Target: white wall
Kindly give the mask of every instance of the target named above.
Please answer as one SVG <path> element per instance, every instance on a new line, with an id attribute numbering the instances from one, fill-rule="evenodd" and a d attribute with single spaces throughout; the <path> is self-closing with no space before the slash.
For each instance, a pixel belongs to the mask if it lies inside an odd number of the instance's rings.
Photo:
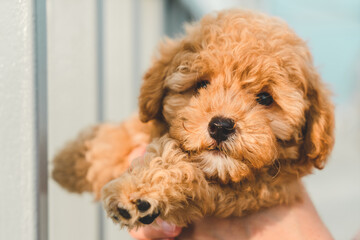
<path id="1" fill-rule="evenodd" d="M 99 59 L 97 17 L 96 0 L 48 0 L 48 41 L 49 97 L 49 161 L 64 143 L 75 136 L 82 128 L 96 123 L 98 116 L 97 88 L 98 84 Z M 162 33 L 163 11 L 163 1 L 145 0 L 103 0 L 103 48 L 99 50 L 103 57 L 103 78 L 104 93 L 102 118 L 106 121 L 112 121 L 117 122 L 125 118 L 137 109 L 137 95 L 144 69 L 148 67 L 151 56 Z M 127 232 L 114 225 L 109 219 L 99 215 L 99 206 L 94 203 L 90 194 L 78 195 L 68 193 L 59 187 L 54 181 L 50 179 L 49 190 L 49 197 L 50 240 L 102 239 L 106 240 L 131 239 Z"/>
<path id="2" fill-rule="evenodd" d="M 65 142 L 74 137 L 79 130 L 96 122 L 96 61 L 96 57 L 95 1 L 81 0 L 76 1 L 66 0 L 49 0 L 48 5 L 48 74 L 49 124 L 49 161 L 54 154 Z M 79 196 L 70 194 L 61 189 L 53 180 L 49 179 L 49 239 L 86 239 L 93 240 L 97 239 L 97 208 L 92 202 L 91 195 Z M 48 168 L 52 168 L 51 162 Z"/>
<path id="3" fill-rule="evenodd" d="M 41 49 L 41 45 L 45 44 L 45 1 L 40 0 L 32 1 L 22 1 L 2 0 L 0 4 L 0 114 L 0 227 L 0 239 L 19 240 L 46 240 L 47 212 L 46 189 L 47 185 L 46 172 L 43 168 L 46 164 L 46 45 Z"/>

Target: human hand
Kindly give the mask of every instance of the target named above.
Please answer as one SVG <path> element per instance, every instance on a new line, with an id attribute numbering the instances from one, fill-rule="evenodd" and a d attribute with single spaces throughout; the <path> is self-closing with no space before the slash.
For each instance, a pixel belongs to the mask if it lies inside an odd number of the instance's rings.
<path id="1" fill-rule="evenodd" d="M 134 238 L 138 240 L 151 240 L 155 239 L 162 240 L 171 240 L 175 238 L 175 237 L 179 235 L 182 229 L 181 228 L 174 225 L 172 225 L 158 218 L 159 219 L 156 219 L 157 226 L 149 225 L 143 227 L 136 230 L 132 230 L 130 231 L 130 235 Z"/>

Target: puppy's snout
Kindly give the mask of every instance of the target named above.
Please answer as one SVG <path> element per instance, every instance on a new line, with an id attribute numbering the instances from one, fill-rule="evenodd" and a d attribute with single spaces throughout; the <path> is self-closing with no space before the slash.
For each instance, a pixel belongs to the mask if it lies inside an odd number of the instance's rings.
<path id="1" fill-rule="evenodd" d="M 208 130 L 211 137 L 219 143 L 220 142 L 227 140 L 227 138 L 235 132 L 235 124 L 233 120 L 229 118 L 226 118 L 217 116 L 212 118 L 208 126 Z"/>

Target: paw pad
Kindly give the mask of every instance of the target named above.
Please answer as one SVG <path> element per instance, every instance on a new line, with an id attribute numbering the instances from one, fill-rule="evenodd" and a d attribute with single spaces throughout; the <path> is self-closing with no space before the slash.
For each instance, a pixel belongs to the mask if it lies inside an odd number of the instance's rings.
<path id="1" fill-rule="evenodd" d="M 138 221 L 144 224 L 151 224 L 160 214 L 160 212 L 159 212 L 149 215 L 146 216 L 138 219 Z"/>
<path id="2" fill-rule="evenodd" d="M 150 203 L 144 200 L 137 199 L 139 200 L 136 201 L 136 205 L 138 209 L 140 212 L 144 212 L 148 210 L 150 207 L 151 206 Z"/>
<path id="3" fill-rule="evenodd" d="M 129 220 L 131 217 L 130 213 L 125 209 L 123 208 L 118 207 L 118 209 L 117 209 L 120 215 L 125 219 Z"/>

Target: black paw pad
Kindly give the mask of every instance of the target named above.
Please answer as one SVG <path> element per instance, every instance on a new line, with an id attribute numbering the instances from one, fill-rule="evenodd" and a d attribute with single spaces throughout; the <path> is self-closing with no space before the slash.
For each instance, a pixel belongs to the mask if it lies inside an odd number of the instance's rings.
<path id="1" fill-rule="evenodd" d="M 150 207 L 151 206 L 150 203 L 144 200 L 137 199 L 139 200 L 136 201 L 136 205 L 138 209 L 140 212 L 144 212 L 148 210 Z"/>
<path id="2" fill-rule="evenodd" d="M 117 209 L 119 213 L 123 218 L 128 220 L 129 218 L 130 220 L 131 216 L 129 212 L 125 209 L 118 207 L 118 209 Z"/>
<path id="3" fill-rule="evenodd" d="M 151 215 L 148 215 L 144 217 L 138 219 L 141 223 L 146 224 L 151 224 L 160 214 L 160 212 L 158 212 Z"/>

